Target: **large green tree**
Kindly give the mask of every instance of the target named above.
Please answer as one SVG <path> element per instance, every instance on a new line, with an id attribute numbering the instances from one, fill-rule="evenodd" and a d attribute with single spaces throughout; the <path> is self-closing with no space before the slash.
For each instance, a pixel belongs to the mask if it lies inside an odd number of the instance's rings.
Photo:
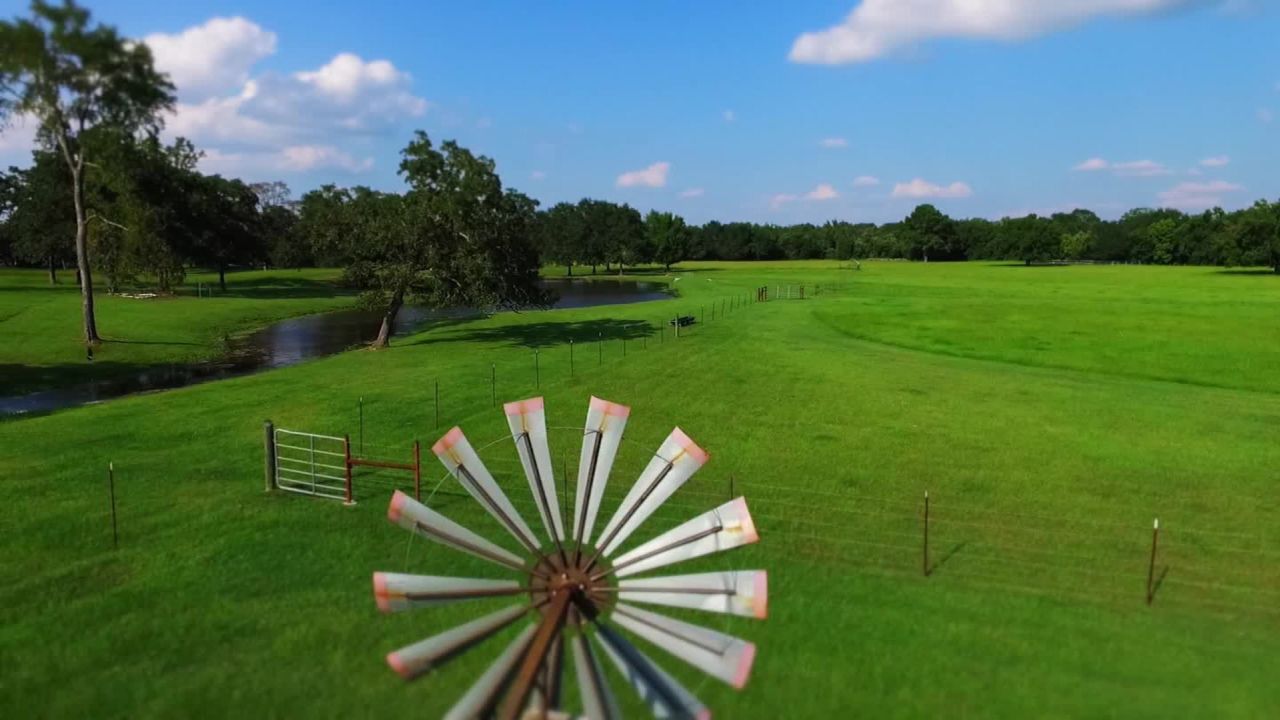
<path id="1" fill-rule="evenodd" d="M 26 169 L 12 168 L 0 178 L 0 215 L 4 216 L 3 230 L 14 259 L 43 266 L 47 269 L 50 284 L 57 284 L 57 268 L 74 259 L 73 245 L 68 241 L 74 229 L 71 209 L 70 194 L 66 192 L 67 169 L 59 157 L 49 152 L 33 153 L 32 165 Z"/>
<path id="2" fill-rule="evenodd" d="M 959 237 L 954 221 L 931 204 L 921 204 L 903 221 L 902 226 L 912 244 L 913 254 L 922 258 L 924 262 L 928 262 L 931 256 L 936 259 L 963 259 L 963 254 L 957 249 Z"/>
<path id="3" fill-rule="evenodd" d="M 317 229 L 314 238 L 325 255 L 343 260 L 346 279 L 361 290 L 365 303 L 383 312 L 374 347 L 386 347 L 393 334 L 396 317 L 406 301 L 439 308 L 460 307 L 515 309 L 549 305 L 550 298 L 539 282 L 539 261 L 534 238 L 536 230 L 536 201 L 502 186 L 493 161 L 446 140 L 438 149 L 421 130 L 403 151 L 399 172 L 411 188 L 403 196 L 360 188 L 346 192 L 328 186 L 303 198 L 301 227 Z"/>
<path id="4" fill-rule="evenodd" d="M 94 217 L 87 206 L 85 194 L 86 172 L 91 163 L 87 136 L 100 127 L 127 134 L 154 133 L 159 129 L 161 112 L 173 106 L 172 83 L 156 70 L 147 44 L 125 40 L 113 27 L 91 23 L 90 12 L 68 0 L 59 5 L 34 0 L 29 17 L 0 22 L 0 121 L 16 114 L 33 117 L 38 123 L 38 140 L 59 153 L 67 166 L 75 223 L 75 245 L 81 285 L 84 340 L 89 344 L 100 342 L 95 316 L 88 239 L 89 222 Z"/>
<path id="5" fill-rule="evenodd" d="M 645 222 L 649 242 L 653 249 L 654 259 L 669 271 L 672 265 L 687 258 L 689 243 L 689 230 L 683 218 L 668 212 L 651 211 L 646 215 Z"/>

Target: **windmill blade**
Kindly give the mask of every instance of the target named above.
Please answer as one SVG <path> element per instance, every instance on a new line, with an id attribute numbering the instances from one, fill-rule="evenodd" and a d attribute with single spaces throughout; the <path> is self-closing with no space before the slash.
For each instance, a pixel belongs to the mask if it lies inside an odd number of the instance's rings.
<path id="1" fill-rule="evenodd" d="M 599 663 L 585 634 L 580 631 L 571 642 L 576 673 L 584 715 L 591 720 L 614 720 L 622 717 Z"/>
<path id="2" fill-rule="evenodd" d="M 764 619 L 767 614 L 767 572 L 762 570 L 732 571 L 624 580 L 618 583 L 618 596 L 620 600 L 687 608 Z"/>
<path id="3" fill-rule="evenodd" d="M 385 613 L 402 612 L 416 608 L 442 604 L 464 600 L 515 595 L 525 591 L 516 581 L 449 577 L 375 572 L 373 578 L 375 596 L 379 609 Z"/>
<path id="4" fill-rule="evenodd" d="M 630 411 L 630 407 L 606 401 L 593 396 L 590 401 L 584 432 L 578 472 L 572 537 L 583 545 L 589 544 L 608 478 L 620 444 Z"/>
<path id="5" fill-rule="evenodd" d="M 619 577 L 624 577 L 713 553 L 727 550 L 756 542 L 758 535 L 744 498 L 739 497 L 699 516 L 643 544 L 613 560 L 612 573 Z"/>
<path id="6" fill-rule="evenodd" d="M 386 658 L 388 665 L 405 679 L 412 679 L 446 662 L 477 643 L 496 633 L 520 619 L 528 612 L 528 606 L 519 605 L 495 612 L 392 652 Z"/>
<path id="7" fill-rule="evenodd" d="M 613 609 L 612 620 L 618 625 L 632 632 L 704 672 L 738 689 L 745 685 L 756 655 L 756 648 L 754 644 L 717 631 L 644 610 L 624 603 L 620 603 Z"/>
<path id="8" fill-rule="evenodd" d="M 456 426 L 434 444 L 432 449 L 445 467 L 476 500 L 494 517 L 498 520 L 517 541 L 535 556 L 541 556 L 539 546 L 533 533 L 482 462 L 460 428 Z"/>
<path id="9" fill-rule="evenodd" d="M 447 518 L 397 490 L 394 494 L 388 509 L 388 517 L 390 521 L 430 540 L 517 571 L 525 571 L 524 562 L 517 556 Z"/>
<path id="10" fill-rule="evenodd" d="M 532 493 L 545 526 L 553 543 L 560 545 L 565 538 L 548 442 L 543 397 L 504 404 L 504 408 L 513 439 Z"/>
<path id="11" fill-rule="evenodd" d="M 708 720 L 710 716 L 709 709 L 673 677 L 662 670 L 632 644 L 606 624 L 597 623 L 598 635 L 608 655 L 635 690 L 656 718 L 666 718 Z"/>
<path id="12" fill-rule="evenodd" d="M 631 489 L 602 534 L 601 554 L 608 556 L 653 512 L 691 477 L 709 459 L 707 453 L 698 446 L 679 428 L 675 428 L 661 446 Z"/>
<path id="13" fill-rule="evenodd" d="M 495 661 L 445 715 L 445 720 L 472 720 L 486 715 L 495 705 L 507 681 L 526 650 L 536 630 L 536 626 L 530 625 L 521 632 Z"/>

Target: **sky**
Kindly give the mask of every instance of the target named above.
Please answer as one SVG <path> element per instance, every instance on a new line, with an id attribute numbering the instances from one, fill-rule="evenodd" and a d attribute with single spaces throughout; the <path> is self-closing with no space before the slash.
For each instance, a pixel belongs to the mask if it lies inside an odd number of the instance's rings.
<path id="1" fill-rule="evenodd" d="M 97 18 L 148 44 L 177 86 L 177 110 L 166 119 L 166 137 L 186 136 L 205 152 L 202 169 L 251 180 L 285 180 L 297 195 L 325 183 L 399 190 L 398 154 L 417 128 L 494 158 L 504 182 L 549 205 L 588 196 L 678 213 L 694 222 L 747 220 L 759 222 L 896 221 L 926 201 L 957 217 L 990 217 L 1088 208 L 1112 218 L 1132 207 L 1233 208 L 1280 196 L 1280 6 L 1276 0 L 823 0 L 776 3 L 726 1 L 390 2 L 104 0 L 87 4 Z M 22 163 L 29 154 L 32 131 L 20 121 L 0 134 L 0 164 Z M 27 3 L 0 0 L 0 18 L 23 14 Z"/>

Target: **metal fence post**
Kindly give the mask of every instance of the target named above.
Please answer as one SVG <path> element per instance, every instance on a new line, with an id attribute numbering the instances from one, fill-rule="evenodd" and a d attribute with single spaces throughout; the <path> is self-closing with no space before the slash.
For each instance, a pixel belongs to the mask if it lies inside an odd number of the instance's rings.
<path id="1" fill-rule="evenodd" d="M 540 375 L 539 354 L 539 350 L 535 348 L 534 352 L 535 368 L 535 388 L 540 390 Z"/>
<path id="2" fill-rule="evenodd" d="M 264 420 L 264 465 L 265 491 L 269 492 L 276 487 L 276 452 L 274 436 L 274 426 L 272 420 Z"/>
<path id="3" fill-rule="evenodd" d="M 353 497 L 353 466 L 350 447 L 349 435 L 344 435 L 343 439 L 344 451 L 344 464 L 345 494 L 344 505 L 355 505 Z M 314 493 L 314 435 L 311 439 L 312 451 L 313 475 L 313 495 Z"/>
<path id="4" fill-rule="evenodd" d="M 569 341 L 570 367 L 570 373 L 571 379 L 574 375 L 574 343 L 571 338 Z"/>

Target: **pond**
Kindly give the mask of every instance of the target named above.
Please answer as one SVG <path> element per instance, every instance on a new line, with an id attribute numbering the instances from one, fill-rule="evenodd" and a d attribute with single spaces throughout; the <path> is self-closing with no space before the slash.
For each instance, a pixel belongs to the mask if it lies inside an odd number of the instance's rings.
<path id="1" fill-rule="evenodd" d="M 44 412 L 87 404 L 138 393 L 175 388 L 213 380 L 239 376 L 266 369 L 283 367 L 340 352 L 374 339 L 380 326 L 381 314 L 376 311 L 351 309 L 287 319 L 229 340 L 225 356 L 213 361 L 158 366 L 139 372 L 84 384 L 18 396 L 0 397 L 0 417 Z M 648 301 L 670 297 L 663 283 L 621 280 L 595 280 L 560 278 L 543 280 L 542 285 L 558 294 L 554 308 L 580 308 Z M 478 315 L 474 310 L 435 310 L 407 305 L 398 315 L 395 325 L 396 334 L 414 331 L 432 321 Z"/>

